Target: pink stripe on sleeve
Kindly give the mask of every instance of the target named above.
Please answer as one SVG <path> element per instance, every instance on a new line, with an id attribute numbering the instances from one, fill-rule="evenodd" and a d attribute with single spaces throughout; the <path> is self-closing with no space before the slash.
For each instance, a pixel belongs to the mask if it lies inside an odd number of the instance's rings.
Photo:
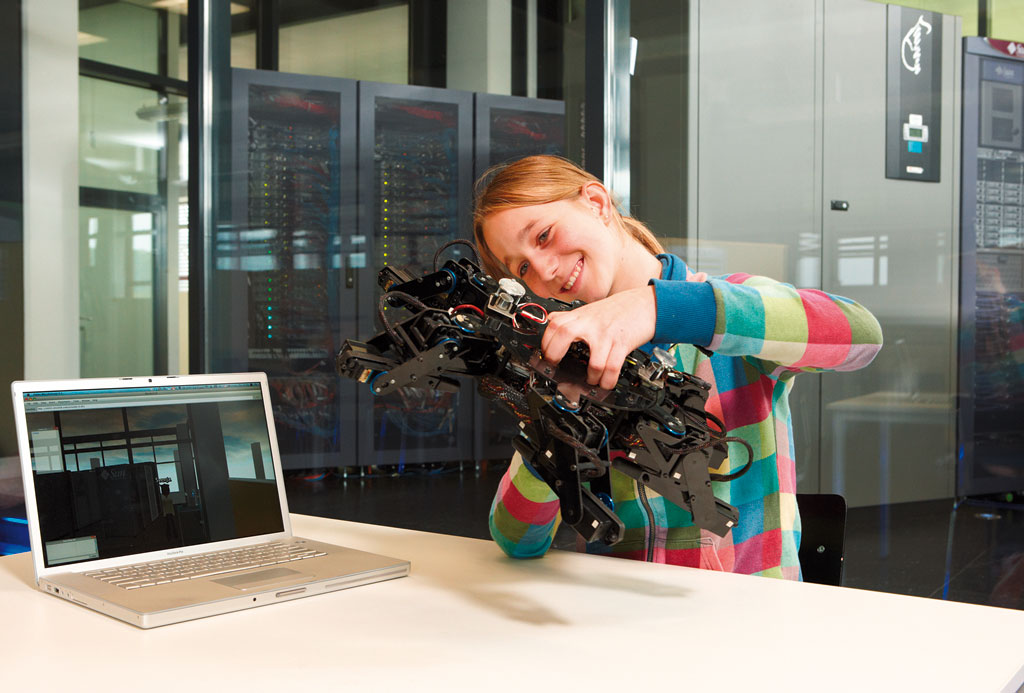
<path id="1" fill-rule="evenodd" d="M 800 294 L 806 316 L 808 332 L 808 346 L 803 357 L 792 366 L 797 367 L 831 368 L 840 365 L 846 360 L 852 339 L 852 330 L 846 317 L 842 311 L 827 294 L 817 290 L 802 290 Z"/>
<path id="2" fill-rule="evenodd" d="M 733 284 L 742 284 L 754 275 L 747 273 L 736 273 L 725 277 L 726 281 Z"/>
<path id="3" fill-rule="evenodd" d="M 551 522 L 559 511 L 559 503 L 557 499 L 541 503 L 530 500 L 521 494 L 514 484 L 510 483 L 505 484 L 504 479 L 500 490 L 501 500 L 510 515 L 521 522 L 528 524 L 541 525 Z"/>

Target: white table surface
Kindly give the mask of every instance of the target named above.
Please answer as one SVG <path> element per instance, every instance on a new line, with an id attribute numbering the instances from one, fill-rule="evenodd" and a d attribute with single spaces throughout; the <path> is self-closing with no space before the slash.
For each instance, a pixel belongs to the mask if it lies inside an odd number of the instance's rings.
<path id="1" fill-rule="evenodd" d="M 295 534 L 411 560 L 412 575 L 396 580 L 146 631 L 36 591 L 28 553 L 0 558 L 0 689 L 7 691 L 52 690 L 340 690 L 363 691 L 636 691 L 658 690 L 699 691 L 1016 691 L 1024 681 L 1024 612 L 882 593 L 720 573 L 554 551 L 539 560 L 508 560 L 492 542 L 293 515 Z"/>

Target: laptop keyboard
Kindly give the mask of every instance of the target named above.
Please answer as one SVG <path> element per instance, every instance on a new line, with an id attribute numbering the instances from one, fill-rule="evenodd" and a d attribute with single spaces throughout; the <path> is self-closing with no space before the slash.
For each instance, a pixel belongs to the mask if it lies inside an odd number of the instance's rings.
<path id="1" fill-rule="evenodd" d="M 240 571 L 252 568 L 286 563 L 326 555 L 325 553 L 298 545 L 277 542 L 215 552 L 89 572 L 83 574 L 128 590 Z"/>

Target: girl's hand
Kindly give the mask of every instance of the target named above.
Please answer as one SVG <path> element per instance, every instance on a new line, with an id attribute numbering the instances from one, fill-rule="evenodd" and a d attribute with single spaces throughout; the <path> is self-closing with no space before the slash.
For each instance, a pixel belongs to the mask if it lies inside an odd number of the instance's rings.
<path id="1" fill-rule="evenodd" d="M 657 313 L 654 286 L 648 285 L 640 288 L 625 290 L 571 311 L 551 313 L 541 344 L 545 360 L 557 363 L 562 359 L 573 342 L 582 341 L 589 346 L 588 383 L 611 391 L 616 385 L 624 359 L 635 349 L 654 338 Z"/>

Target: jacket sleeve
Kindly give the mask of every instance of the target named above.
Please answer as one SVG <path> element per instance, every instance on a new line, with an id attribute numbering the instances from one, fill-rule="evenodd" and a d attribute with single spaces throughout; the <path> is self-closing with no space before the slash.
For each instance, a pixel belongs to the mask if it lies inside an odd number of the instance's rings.
<path id="1" fill-rule="evenodd" d="M 492 537 L 505 553 L 514 558 L 528 558 L 542 556 L 549 548 L 560 520 L 558 498 L 546 483 L 525 463 L 520 455 L 516 452 L 508 469 L 501 480 L 490 511 L 489 526 Z"/>
<path id="2" fill-rule="evenodd" d="M 802 372 L 857 370 L 870 363 L 883 345 L 881 328 L 872 314 L 861 305 L 849 299 L 812 289 L 801 289 L 764 277 L 745 274 L 733 274 L 709 279 L 705 282 L 654 280 L 658 312 L 655 342 L 698 344 L 722 355 L 753 358 L 762 362 L 764 371 L 780 378 Z"/>

